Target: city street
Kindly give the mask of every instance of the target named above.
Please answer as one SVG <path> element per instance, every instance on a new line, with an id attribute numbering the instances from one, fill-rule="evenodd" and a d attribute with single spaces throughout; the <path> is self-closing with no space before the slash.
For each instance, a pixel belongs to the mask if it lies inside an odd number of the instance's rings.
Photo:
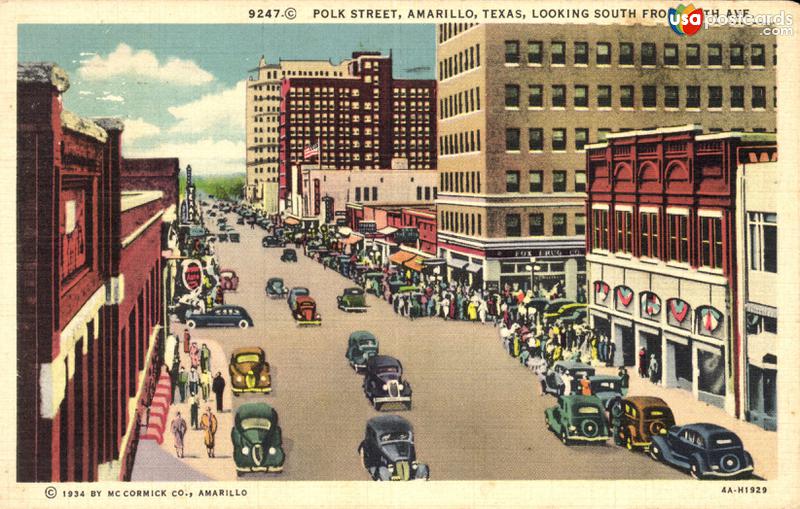
<path id="1" fill-rule="evenodd" d="M 233 348 L 254 345 L 264 348 L 273 373 L 273 392 L 268 395 L 245 395 L 233 399 L 233 407 L 249 401 L 266 401 L 278 411 L 286 454 L 285 471 L 280 475 L 250 474 L 243 479 L 318 480 L 369 480 L 357 453 L 367 420 L 377 414 L 362 393 L 361 376 L 354 373 L 344 357 L 348 335 L 354 330 L 367 329 L 379 339 L 381 353 L 397 357 L 404 365 L 405 375 L 413 388 L 413 410 L 401 413 L 414 425 L 418 460 L 430 464 L 432 480 L 513 479 L 686 479 L 683 473 L 657 463 L 643 453 L 631 453 L 612 444 L 566 447 L 544 426 L 544 408 L 555 404 L 554 397 L 539 397 L 532 374 L 503 352 L 496 329 L 488 325 L 427 318 L 411 321 L 393 313 L 388 303 L 368 295 L 370 309 L 365 313 L 346 313 L 336 308 L 336 296 L 353 282 L 298 253 L 298 263 L 281 263 L 279 248 L 261 248 L 264 230 L 240 226 L 241 243 L 218 243 L 217 254 L 222 268 L 236 270 L 240 279 L 238 292 L 226 294 L 226 303 L 245 306 L 256 324 L 250 329 L 198 329 L 192 332 L 197 341 L 212 339 L 223 347 L 226 363 Z M 283 277 L 288 286 L 308 286 L 322 316 L 321 327 L 297 327 L 284 300 L 267 299 L 264 292 L 265 281 L 272 276 Z M 202 473 L 216 479 L 237 479 L 232 459 L 218 458 Z M 226 415 L 217 434 L 218 456 L 230 456 L 229 419 Z M 227 371 L 218 359 L 213 369 Z M 235 223 L 235 216 L 229 213 L 228 220 Z M 226 409 L 231 400 L 226 394 Z"/>

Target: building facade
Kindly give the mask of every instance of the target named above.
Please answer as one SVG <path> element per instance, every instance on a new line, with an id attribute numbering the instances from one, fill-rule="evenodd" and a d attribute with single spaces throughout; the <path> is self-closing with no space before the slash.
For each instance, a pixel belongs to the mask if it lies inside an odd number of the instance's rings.
<path id="1" fill-rule="evenodd" d="M 153 183 L 137 182 L 138 171 L 129 177 L 121 151 L 122 122 L 114 119 L 85 119 L 63 109 L 61 95 L 70 87 L 66 73 L 54 64 L 34 63 L 18 65 L 17 290 L 18 299 L 17 474 L 18 481 L 84 481 L 125 479 L 129 475 L 137 445 L 139 420 L 152 395 L 153 370 L 158 368 L 163 325 L 160 284 L 161 234 L 163 216 L 174 215 L 174 204 L 162 200 L 177 195 L 177 159 L 144 162 L 155 178 Z M 124 192 L 120 189 L 143 185 L 142 190 Z"/>
<path id="2" fill-rule="evenodd" d="M 352 59 L 343 62 L 347 69 L 346 75 L 339 77 L 311 77 L 287 78 L 282 83 L 280 108 L 278 200 L 285 200 L 303 189 L 295 189 L 291 177 L 291 167 L 316 160 L 320 169 L 356 170 L 361 169 L 436 169 L 436 84 L 434 80 L 404 80 L 392 78 L 392 57 L 373 52 L 355 52 Z M 318 154 L 312 155 L 306 154 L 306 148 L 318 147 Z"/>
<path id="3" fill-rule="evenodd" d="M 278 140 L 281 80 L 294 77 L 342 77 L 347 70 L 344 64 L 335 65 L 329 61 L 319 60 L 280 60 L 274 64 L 268 64 L 263 55 L 259 61 L 258 67 L 249 71 L 251 74 L 247 80 L 246 101 L 246 176 L 245 199 L 268 214 L 278 213 Z"/>
<path id="4" fill-rule="evenodd" d="M 534 24 L 447 24 L 437 26 L 439 185 L 438 213 L 440 255 L 459 267 L 469 261 L 469 281 L 490 286 L 516 285 L 525 288 L 533 278 L 526 267 L 539 266 L 534 279 L 547 287 L 564 279 L 568 296 L 575 298 L 576 281 L 585 282 L 583 235 L 587 225 L 584 209 L 586 178 L 584 167 L 585 143 L 602 140 L 608 132 L 701 122 L 711 131 L 775 130 L 775 39 L 734 28 L 713 28 L 682 39 L 663 26 L 588 25 L 565 31 L 563 25 Z"/>
<path id="5" fill-rule="evenodd" d="M 648 368 L 654 362 L 658 384 L 690 391 L 697 399 L 721 407 L 735 416 L 743 416 L 743 373 L 740 365 L 745 355 L 739 328 L 739 307 L 736 220 L 736 177 L 739 164 L 753 155 L 770 158 L 776 150 L 775 135 L 758 133 L 702 133 L 702 126 L 686 126 L 609 134 L 605 142 L 587 146 L 587 276 L 589 280 L 589 316 L 593 327 L 616 343 L 615 364 Z"/>

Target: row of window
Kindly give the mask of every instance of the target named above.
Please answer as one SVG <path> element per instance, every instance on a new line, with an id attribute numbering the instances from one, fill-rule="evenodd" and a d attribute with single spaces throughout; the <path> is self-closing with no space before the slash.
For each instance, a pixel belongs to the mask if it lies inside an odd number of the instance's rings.
<path id="1" fill-rule="evenodd" d="M 423 186 L 416 186 L 416 199 L 419 201 L 424 200 L 428 201 L 436 199 L 438 195 L 438 191 L 437 187 Z"/>
<path id="2" fill-rule="evenodd" d="M 528 215 L 528 236 L 542 236 L 546 235 L 545 228 L 544 213 L 533 213 Z M 554 236 L 568 236 L 567 213 L 553 213 L 549 235 Z M 506 214 L 505 219 L 505 233 L 507 237 L 518 237 L 522 236 L 522 223 L 520 214 Z M 581 235 L 585 233 L 585 214 L 579 213 L 574 215 L 575 235 Z"/>
<path id="3" fill-rule="evenodd" d="M 469 235 L 482 235 L 482 216 L 479 214 L 448 211 L 440 211 L 440 222 L 443 230 Z"/>
<path id="4" fill-rule="evenodd" d="M 434 88 L 433 87 L 429 88 L 403 87 L 393 87 L 393 98 L 404 98 L 408 97 L 412 99 L 417 98 L 428 98 L 431 96 L 431 92 Z"/>
<path id="5" fill-rule="evenodd" d="M 254 168 L 253 173 L 257 174 L 261 174 L 265 173 L 265 169 L 267 173 L 277 173 L 277 168 L 273 167 L 263 168 L 265 167 L 256 167 L 258 168 Z"/>
<path id="6" fill-rule="evenodd" d="M 551 192 L 568 192 L 567 180 L 568 172 L 564 170 L 552 170 Z M 528 173 L 528 192 L 544 192 L 544 184 L 543 180 L 544 172 L 540 170 L 530 170 Z M 510 170 L 506 172 L 506 192 L 518 193 L 521 189 L 520 184 L 520 171 L 514 170 Z M 586 172 L 582 170 L 574 172 L 574 183 L 572 191 L 577 192 L 586 192 Z"/>
<path id="7" fill-rule="evenodd" d="M 659 60 L 656 42 L 642 42 L 637 60 L 634 42 L 620 42 L 617 50 L 616 61 L 617 65 L 666 66 L 700 66 L 703 60 L 703 49 L 700 44 L 689 43 L 683 46 L 675 43 L 665 43 L 662 47 L 661 57 Z M 707 66 L 719 67 L 723 66 L 724 56 L 727 56 L 727 66 L 742 67 L 747 63 L 753 67 L 764 67 L 766 63 L 766 53 L 764 44 L 754 44 L 747 46 L 740 44 L 729 44 L 724 52 L 722 44 L 713 43 L 705 45 L 705 62 Z M 594 54 L 594 65 L 611 65 L 614 60 L 614 49 L 610 42 L 599 42 L 595 44 L 594 51 L 590 51 L 590 43 L 583 41 L 574 41 L 572 49 L 572 63 L 576 65 L 589 65 L 590 54 Z M 545 62 L 543 41 L 527 41 L 525 60 L 530 65 L 541 65 Z M 550 41 L 549 46 L 549 64 L 554 65 L 565 65 L 567 61 L 567 43 L 563 41 Z M 506 40 L 505 45 L 505 64 L 520 64 L 522 60 L 520 40 Z M 773 45 L 773 65 L 777 65 L 776 45 Z"/>
<path id="8" fill-rule="evenodd" d="M 631 85 L 620 85 L 618 106 L 622 108 L 632 108 L 636 107 L 655 108 L 659 106 L 658 86 L 654 85 L 641 86 L 641 101 L 637 104 L 635 97 L 635 87 Z M 672 85 L 664 85 L 662 98 L 664 108 L 681 108 L 681 87 Z M 545 103 L 543 84 L 530 84 L 528 88 L 527 108 L 543 108 Z M 567 85 L 550 85 L 550 106 L 554 108 L 565 108 L 567 104 Z M 702 87 L 694 85 L 685 85 L 684 108 L 700 108 L 702 104 L 701 95 Z M 611 85 L 597 85 L 594 106 L 612 108 L 613 104 L 613 90 Z M 575 108 L 589 108 L 589 85 L 573 85 L 572 103 Z M 723 86 L 707 86 L 706 101 L 706 108 L 723 108 Z M 508 83 L 505 87 L 505 108 L 519 108 L 521 103 L 520 85 Z M 767 104 L 767 89 L 762 86 L 751 86 L 750 105 L 752 109 L 765 109 Z M 729 86 L 729 108 L 745 108 L 745 86 Z M 777 107 L 777 87 L 773 87 L 773 107 Z"/>
<path id="9" fill-rule="evenodd" d="M 528 128 L 528 147 L 530 151 L 544 151 L 544 132 L 542 128 Z M 567 147 L 567 128 L 553 128 L 551 134 L 551 149 L 554 151 L 566 151 Z M 513 152 L 517 152 L 521 150 L 521 141 L 520 143 L 521 131 L 517 128 L 506 128 L 506 141 L 505 145 L 506 151 Z M 588 128 L 575 128 L 575 150 L 582 150 L 588 141 Z"/>
<path id="10" fill-rule="evenodd" d="M 471 152 L 477 152 L 481 150 L 481 135 L 480 130 L 456 133 L 445 135 L 439 137 L 439 153 L 442 155 L 452 155 Z"/>
<path id="11" fill-rule="evenodd" d="M 480 66 L 480 44 L 475 45 L 463 50 L 454 55 L 439 61 L 439 82 Z"/>
<path id="12" fill-rule="evenodd" d="M 370 193 L 370 187 L 356 187 L 354 194 L 356 202 L 378 201 L 378 187 L 373 186 Z"/>
<path id="13" fill-rule="evenodd" d="M 439 43 L 446 41 L 453 37 L 470 28 L 477 25 L 477 23 L 445 23 L 438 25 Z"/>
<path id="14" fill-rule="evenodd" d="M 279 71 L 275 70 L 276 71 L 266 71 L 266 75 L 265 79 L 277 79 L 289 76 L 298 76 L 321 77 L 331 76 L 338 77 L 344 76 L 341 71 L 307 71 L 281 70 L 279 75 Z"/>
<path id="15" fill-rule="evenodd" d="M 464 113 L 469 113 L 475 111 L 480 110 L 480 86 L 473 89 L 465 90 L 449 96 L 441 98 L 439 104 L 439 118 L 443 119 Z"/>
<path id="16" fill-rule="evenodd" d="M 473 171 L 471 172 L 440 172 L 440 185 L 444 191 L 448 192 L 467 193 L 481 193 L 481 177 L 480 172 Z"/>

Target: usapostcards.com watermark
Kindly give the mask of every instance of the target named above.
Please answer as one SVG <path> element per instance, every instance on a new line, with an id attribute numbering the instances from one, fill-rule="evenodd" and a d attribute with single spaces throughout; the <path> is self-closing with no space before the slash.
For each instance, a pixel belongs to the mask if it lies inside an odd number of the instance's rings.
<path id="1" fill-rule="evenodd" d="M 719 14 L 713 10 L 704 11 L 703 22 L 705 28 L 716 26 L 748 26 L 763 27 L 760 35 L 769 36 L 780 36 L 793 35 L 793 15 L 781 10 L 778 14 L 751 14 L 746 12 L 734 14 L 730 13 L 723 15 Z"/>

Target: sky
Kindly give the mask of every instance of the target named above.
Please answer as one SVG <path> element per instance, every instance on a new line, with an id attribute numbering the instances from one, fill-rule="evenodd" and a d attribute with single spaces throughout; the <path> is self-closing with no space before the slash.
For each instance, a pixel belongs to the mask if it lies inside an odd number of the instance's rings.
<path id="1" fill-rule="evenodd" d="M 111 116 L 124 119 L 123 152 L 124 157 L 179 157 L 182 169 L 188 164 L 200 175 L 243 173 L 245 168 L 245 83 L 249 71 L 257 66 L 259 57 L 264 54 L 268 63 L 275 63 L 280 59 L 329 59 L 335 63 L 350 57 L 353 50 L 392 51 L 395 78 L 433 79 L 435 64 L 435 33 L 433 25 L 247 25 L 19 25 L 18 58 L 20 62 L 53 61 L 68 72 L 71 87 L 63 97 L 64 107 L 84 117 Z"/>

